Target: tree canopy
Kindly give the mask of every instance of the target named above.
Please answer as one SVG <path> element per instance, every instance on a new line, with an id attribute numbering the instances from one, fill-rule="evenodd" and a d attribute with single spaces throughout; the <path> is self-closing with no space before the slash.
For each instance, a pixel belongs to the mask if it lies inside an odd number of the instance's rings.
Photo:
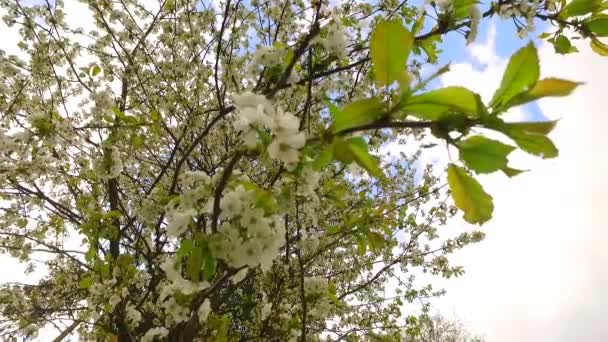
<path id="1" fill-rule="evenodd" d="M 38 1 L 0 0 L 4 23 L 19 29 L 18 55 L 0 52 L 0 250 L 24 261 L 28 271 L 43 266 L 48 274 L 36 283 L 0 284 L 0 339 L 34 339 L 43 327 L 54 327 L 57 334 L 42 339 L 59 341 L 76 334 L 86 341 L 366 341 L 428 341 L 438 326 L 449 334 L 452 324 L 429 317 L 430 299 L 444 292 L 415 278 L 423 272 L 447 278 L 462 275 L 464 268 L 450 263 L 450 254 L 485 237 L 479 226 L 491 219 L 494 205 L 476 175 L 501 172 L 512 178 L 523 172 L 508 165 L 508 156 L 517 149 L 542 158 L 557 158 L 558 150 L 547 135 L 557 122 L 507 122 L 502 116 L 512 108 L 549 96 L 567 96 L 579 85 L 576 81 L 541 77 L 537 49 L 532 42 L 513 53 L 490 103 L 463 86 L 432 87 L 450 65 L 437 65 L 442 40 L 461 35 L 462 48 L 475 41 L 481 21 L 497 16 L 514 23 L 513 33 L 526 38 L 540 21 L 550 28 L 540 38 L 554 45 L 556 54 L 577 53 L 571 39 L 585 39 L 597 54 L 608 55 L 608 47 L 600 39 L 608 34 L 607 0 L 502 0 L 484 3 L 472 0 L 338 2 L 290 0 L 115 0 L 81 1 L 79 16 L 86 16 L 87 28 L 72 24 L 74 1 Z M 419 163 L 425 147 L 418 142 L 429 135 L 455 153 L 446 171 Z M 471 227 L 458 236 L 447 236 L 442 230 L 459 211 Z M 386 154 L 389 144 L 419 146 L 414 153 Z"/>

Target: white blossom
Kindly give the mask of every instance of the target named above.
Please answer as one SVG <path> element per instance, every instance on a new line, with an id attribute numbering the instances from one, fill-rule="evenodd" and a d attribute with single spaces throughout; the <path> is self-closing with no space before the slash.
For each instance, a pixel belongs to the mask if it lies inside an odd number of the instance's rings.
<path id="1" fill-rule="evenodd" d="M 163 327 L 157 327 L 149 330 L 145 333 L 141 340 L 141 342 L 150 342 L 154 341 L 154 338 L 157 337 L 162 338 L 166 337 L 169 333 L 168 329 L 167 329 Z"/>
<path id="2" fill-rule="evenodd" d="M 199 308 L 197 312 L 200 324 L 206 322 L 208 317 L 211 312 L 211 304 L 208 298 L 206 298 L 203 302 Z"/>
<path id="3" fill-rule="evenodd" d="M 479 25 L 482 17 L 482 14 L 478 7 L 479 6 L 472 5 L 470 11 L 470 15 L 471 21 L 470 30 L 467 36 L 467 44 L 470 44 L 474 42 L 478 34 Z"/>

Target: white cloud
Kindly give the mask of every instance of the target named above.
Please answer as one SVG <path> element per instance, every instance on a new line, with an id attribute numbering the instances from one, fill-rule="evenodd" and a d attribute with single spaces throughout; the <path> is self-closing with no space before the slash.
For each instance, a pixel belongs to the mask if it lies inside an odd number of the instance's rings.
<path id="1" fill-rule="evenodd" d="M 608 341 L 608 326 L 604 323 L 608 313 L 608 272 L 608 250 L 603 247 L 608 239 L 608 221 L 599 210 L 608 192 L 607 180 L 601 176 L 606 174 L 608 164 L 602 147 L 608 146 L 608 138 L 602 131 L 608 120 L 603 112 L 602 94 L 608 87 L 608 59 L 596 56 L 586 45 L 579 46 L 580 54 L 565 56 L 555 55 L 551 46 L 543 45 L 539 51 L 543 77 L 554 76 L 587 82 L 570 97 L 544 100 L 539 103 L 544 116 L 562 119 L 551 136 L 561 151 L 558 159 L 543 162 L 524 155 L 515 156 L 520 165 L 528 166 L 532 171 L 513 179 L 497 176 L 484 177 L 482 181 L 487 191 L 493 195 L 496 209 L 493 220 L 484 227 L 488 238 L 479 245 L 467 249 L 458 255 L 458 261 L 466 267 L 467 273 L 463 278 L 445 283 L 449 290 L 443 309 L 448 312 L 453 310 L 465 318 L 474 331 L 485 332 L 488 341 L 496 342 L 509 341 Z M 478 71 L 470 64 L 456 64 L 443 81 L 447 84 L 463 84 L 480 93 L 487 100 L 497 86 L 507 61 L 496 57 L 491 38 L 488 44 L 477 45 L 472 51 L 473 57 L 487 67 Z M 525 118 L 524 112 L 512 114 L 520 118 Z"/>

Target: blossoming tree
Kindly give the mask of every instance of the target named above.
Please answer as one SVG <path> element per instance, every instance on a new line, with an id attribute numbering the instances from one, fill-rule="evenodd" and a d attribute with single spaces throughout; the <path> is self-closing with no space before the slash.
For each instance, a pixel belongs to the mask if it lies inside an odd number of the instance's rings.
<path id="1" fill-rule="evenodd" d="M 552 27 L 542 38 L 555 45 L 556 53 L 574 53 L 570 38 L 586 38 L 599 55 L 608 53 L 600 38 L 608 35 L 607 0 L 502 0 L 481 4 L 473 0 L 429 1 L 414 5 L 406 1 L 359 2 L 227 0 L 86 0 L 91 28 L 73 27 L 61 1 L 1 0 L 5 23 L 20 29 L 19 56 L 0 54 L 0 250 L 22 260 L 30 271 L 42 262 L 47 274 L 34 284 L 4 283 L 0 289 L 0 339 L 34 338 L 42 327 L 56 328 L 56 336 L 39 336 L 47 342 L 78 334 L 83 340 L 134 341 L 272 341 L 365 340 L 400 341 L 420 335 L 421 327 L 412 306 L 422 303 L 425 312 L 429 298 L 443 293 L 415 280 L 418 271 L 450 278 L 464 271 L 449 262 L 449 254 L 484 237 L 476 228 L 448 238 L 440 230 L 460 209 L 469 223 L 482 224 L 492 217 L 493 202 L 474 175 L 501 171 L 511 177 L 523 172 L 507 165 L 507 156 L 517 148 L 543 158 L 557 157 L 557 150 L 547 135 L 556 122 L 506 122 L 500 116 L 511 108 L 548 96 L 566 96 L 579 84 L 555 78 L 539 79 L 539 60 L 532 43 L 515 52 L 490 103 L 464 86 L 429 89 L 429 83 L 450 68 L 436 65 L 439 44 L 450 31 L 463 34 L 462 46 L 475 40 L 480 21 L 496 16 L 513 21 L 518 35 L 525 37 L 539 20 Z M 390 157 L 380 151 L 389 144 L 414 144 L 426 135 L 454 150 L 445 179 L 417 161 L 421 152 Z M 478 132 L 500 132 L 513 143 L 498 142 Z M 420 74 L 422 65 L 437 70 L 429 76 Z"/>

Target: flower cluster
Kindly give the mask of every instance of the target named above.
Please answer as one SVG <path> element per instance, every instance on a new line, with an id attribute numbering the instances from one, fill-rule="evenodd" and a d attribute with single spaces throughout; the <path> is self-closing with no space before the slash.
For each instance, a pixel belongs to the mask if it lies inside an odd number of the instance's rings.
<path id="1" fill-rule="evenodd" d="M 249 91 L 240 95 L 234 96 L 234 101 L 237 111 L 238 117 L 234 124 L 236 129 L 243 132 L 243 140 L 245 145 L 250 148 L 255 147 L 259 141 L 259 135 L 258 130 L 268 129 L 274 137 L 272 141 L 268 146 L 267 150 L 270 157 L 283 162 L 289 170 L 293 170 L 299 161 L 299 149 L 305 145 L 306 139 L 305 134 L 299 131 L 300 121 L 296 116 L 279 108 L 275 110 L 270 101 L 263 96 L 254 94 Z"/>
<path id="2" fill-rule="evenodd" d="M 482 14 L 478 7 L 478 6 L 473 5 L 470 9 L 470 17 L 471 19 L 470 30 L 467 36 L 467 44 L 470 44 L 474 42 L 478 34 L 479 25 L 482 17 Z"/>
<path id="3" fill-rule="evenodd" d="M 211 312 L 211 306 L 210 302 L 208 298 L 206 298 L 203 302 L 199 308 L 197 312 L 200 324 L 206 322 L 208 317 Z"/>
<path id="4" fill-rule="evenodd" d="M 326 28 L 326 35 L 324 38 L 320 37 L 317 37 L 316 41 L 322 45 L 327 52 L 336 56 L 341 59 L 345 58 L 346 56 L 347 39 L 346 32 L 343 25 L 337 20 L 333 20 Z"/>
<path id="5" fill-rule="evenodd" d="M 280 249 L 285 242 L 285 229 L 279 215 L 267 216 L 264 210 L 256 206 L 256 193 L 252 190 L 246 190 L 244 186 L 240 185 L 233 190 L 226 193 L 220 202 L 221 216 L 225 220 L 219 228 L 217 233 L 212 237 L 211 247 L 214 255 L 224 260 L 232 267 L 239 268 L 246 266 L 251 267 L 261 266 L 262 270 L 269 270 Z"/>
<path id="6" fill-rule="evenodd" d="M 313 317 L 323 317 L 327 315 L 331 307 L 329 300 L 327 297 L 329 287 L 327 279 L 320 277 L 308 277 L 304 279 L 304 292 L 306 295 L 306 299 L 309 303 L 309 314 Z"/>
<path id="7" fill-rule="evenodd" d="M 174 295 L 178 292 L 184 295 L 188 295 L 205 289 L 209 287 L 209 283 L 205 282 L 196 283 L 183 278 L 179 270 L 175 268 L 176 263 L 173 258 L 167 257 L 161 266 L 167 277 L 167 282 L 162 283 L 159 298 L 160 305 L 164 310 L 167 316 L 166 319 L 168 324 L 176 324 L 187 320 L 190 315 L 190 308 L 186 305 L 182 305 Z"/>
<path id="8" fill-rule="evenodd" d="M 267 68 L 272 69 L 272 68 L 280 66 L 283 62 L 285 58 L 287 51 L 278 47 L 272 46 L 260 46 L 253 54 L 250 62 L 247 67 L 246 71 L 246 75 L 251 78 L 255 78 L 258 77 L 259 73 L 262 68 Z"/>
<path id="9" fill-rule="evenodd" d="M 530 2 L 529 0 L 518 0 L 507 4 L 507 3 L 501 5 L 498 10 L 498 15 L 504 19 L 509 19 L 515 17 L 523 17 L 526 21 L 525 26 L 518 25 L 518 34 L 520 38 L 523 38 L 535 30 L 535 25 L 534 20 L 540 5 L 540 0 L 534 0 Z"/>
<path id="10" fill-rule="evenodd" d="M 161 339 L 167 336 L 169 333 L 168 329 L 167 329 L 163 327 L 157 327 L 149 330 L 145 333 L 141 340 L 141 342 L 153 342 L 155 339 L 157 337 Z"/>

